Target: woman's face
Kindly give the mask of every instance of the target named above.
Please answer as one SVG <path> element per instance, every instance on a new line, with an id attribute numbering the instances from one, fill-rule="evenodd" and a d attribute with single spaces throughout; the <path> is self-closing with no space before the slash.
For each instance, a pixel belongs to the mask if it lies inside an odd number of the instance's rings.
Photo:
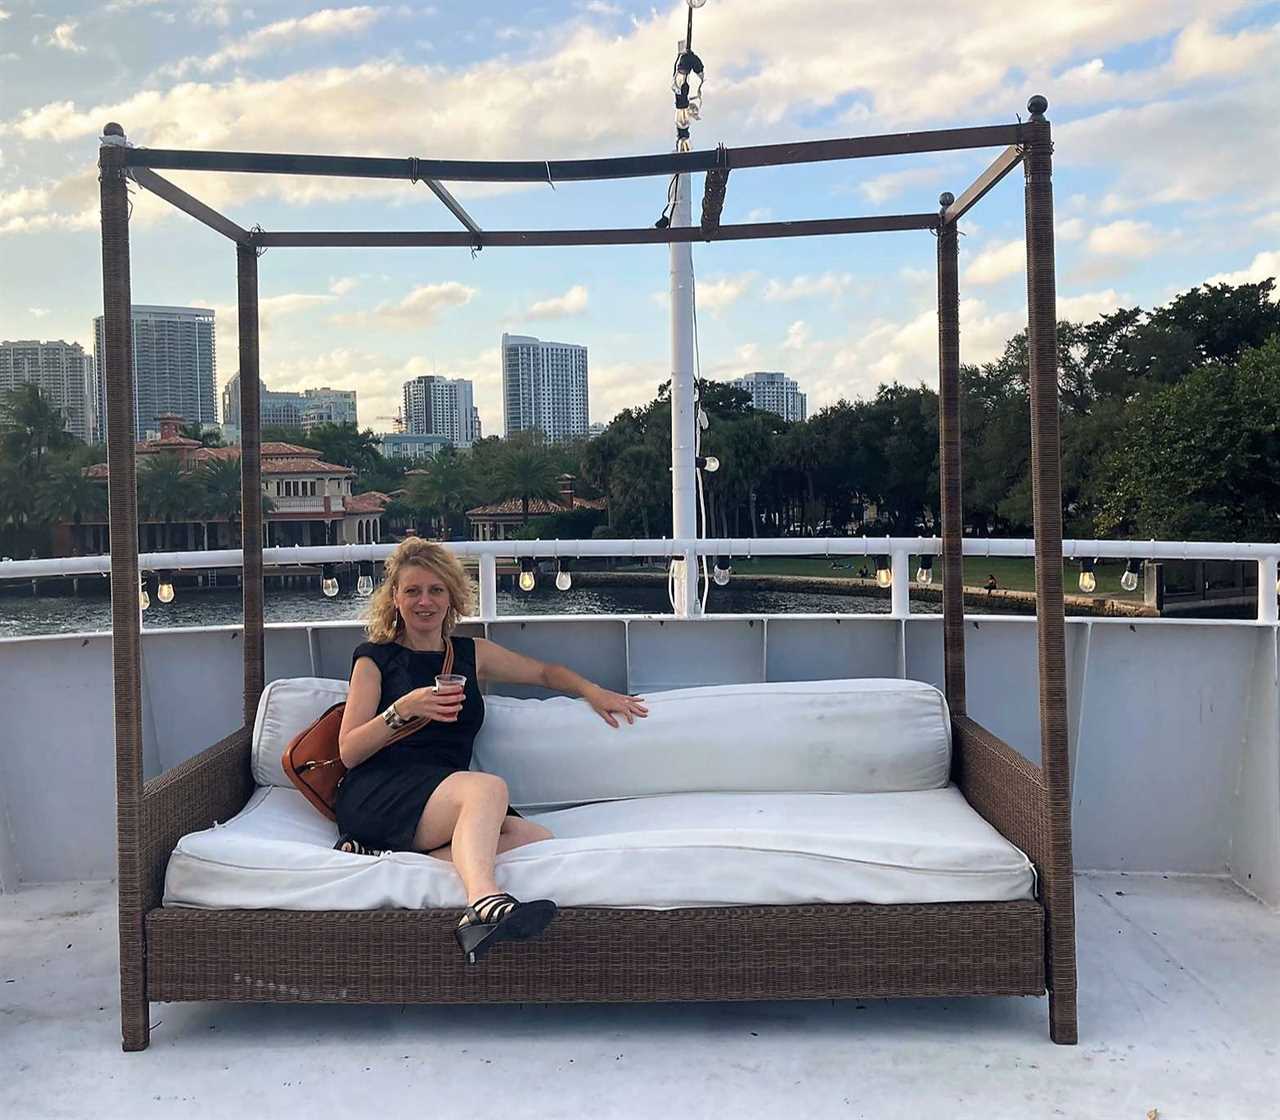
<path id="1" fill-rule="evenodd" d="M 394 596 L 394 602 L 407 629 L 418 634 L 439 632 L 442 626 L 451 602 L 447 587 L 438 574 L 431 569 L 420 565 L 407 565 L 401 570 Z"/>

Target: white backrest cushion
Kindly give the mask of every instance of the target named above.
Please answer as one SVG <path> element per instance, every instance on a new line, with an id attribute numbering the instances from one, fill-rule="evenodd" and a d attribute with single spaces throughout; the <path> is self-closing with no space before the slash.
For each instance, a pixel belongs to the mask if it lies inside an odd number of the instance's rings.
<path id="1" fill-rule="evenodd" d="M 660 794 L 699 792 L 901 792 L 945 787 L 950 771 L 950 722 L 945 698 L 933 685 L 913 680 L 864 678 L 860 679 L 712 686 L 647 694 L 648 717 L 612 729 L 582 700 L 560 697 L 541 700 L 486 696 L 486 720 L 475 742 L 475 765 L 506 779 L 512 805 L 537 809 Z"/>
<path id="2" fill-rule="evenodd" d="M 284 678 L 267 683 L 260 699 L 252 736 L 252 766 L 255 782 L 262 787 L 270 785 L 293 788 L 281 765 L 283 751 L 293 738 L 317 719 L 330 707 L 346 700 L 349 684 L 346 680 L 318 678 Z"/>

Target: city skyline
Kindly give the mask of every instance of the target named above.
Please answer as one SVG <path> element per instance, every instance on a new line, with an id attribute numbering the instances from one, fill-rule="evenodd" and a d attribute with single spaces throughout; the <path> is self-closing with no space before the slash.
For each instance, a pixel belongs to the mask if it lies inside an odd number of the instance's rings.
<path id="1" fill-rule="evenodd" d="M 459 8 L 333 7 L 277 0 L 249 9 L 211 1 L 22 6 L 0 0 L 10 98 L 0 113 L 0 236 L 10 267 L 0 286 L 0 337 L 63 339 L 89 349 L 101 299 L 94 159 L 101 125 L 118 119 L 137 145 L 233 149 L 547 159 L 668 151 L 672 141 L 669 75 L 684 5 L 494 2 L 479 16 Z M 1265 60 L 1280 48 L 1280 4 L 1100 2 L 1015 17 L 994 0 L 971 4 L 954 66 L 938 71 L 933 20 L 913 7 L 765 0 L 746 6 L 711 0 L 698 13 L 699 52 L 708 68 L 702 120 L 692 126 L 695 149 L 1011 121 L 1035 91 L 1048 95 L 1054 128 L 1059 314 L 1079 321 L 1122 306 L 1154 307 L 1204 280 L 1258 280 L 1280 271 L 1280 185 L 1258 172 L 1255 153 L 1280 149 L 1280 125 L 1270 111 L 1280 80 Z M 590 422 L 651 399 L 670 369 L 665 248 L 612 249 L 269 252 L 260 264 L 262 367 L 278 392 L 319 385 L 358 390 L 370 418 L 395 414 L 405 380 L 440 369 L 472 382 L 484 431 L 503 431 L 502 332 L 569 336 L 592 350 Z M 784 370 L 805 385 L 810 415 L 840 397 L 870 397 L 882 381 L 935 385 L 933 240 L 925 234 L 694 246 L 701 373 L 725 381 L 751 370 Z M 991 152 L 735 173 L 725 201 L 725 222 L 932 210 L 941 190 L 960 190 L 990 159 Z M 276 228 L 451 228 L 451 218 L 420 185 L 177 174 L 173 179 L 243 224 Z M 234 271 L 200 227 L 141 190 L 133 194 L 133 299 L 213 309 L 220 369 L 237 369 Z M 961 240 L 962 360 L 989 361 L 1025 322 L 1021 177 L 999 184 Z M 651 225 L 663 208 L 666 184 L 658 179 L 514 188 L 447 184 L 485 229 Z M 423 117 L 425 97 L 449 110 Z"/>

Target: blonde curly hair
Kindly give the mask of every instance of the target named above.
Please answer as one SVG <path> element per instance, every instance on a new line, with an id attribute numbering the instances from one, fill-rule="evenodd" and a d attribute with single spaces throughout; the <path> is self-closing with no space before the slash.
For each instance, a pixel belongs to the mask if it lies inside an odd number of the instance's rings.
<path id="1" fill-rule="evenodd" d="M 420 567 L 438 576 L 449 592 L 450 604 L 442 625 L 442 635 L 449 636 L 461 617 L 471 612 L 473 600 L 473 584 L 464 567 L 455 555 L 438 543 L 417 537 L 407 537 L 386 560 L 384 579 L 372 597 L 367 632 L 370 641 L 381 643 L 393 641 L 403 632 L 404 625 L 394 601 L 403 570 L 407 567 Z"/>

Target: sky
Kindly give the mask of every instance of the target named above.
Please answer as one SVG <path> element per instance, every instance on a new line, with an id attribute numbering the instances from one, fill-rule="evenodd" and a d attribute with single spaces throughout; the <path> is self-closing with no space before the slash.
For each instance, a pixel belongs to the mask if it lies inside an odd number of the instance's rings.
<path id="1" fill-rule="evenodd" d="M 674 142 L 670 74 L 687 7 L 604 1 L 330 5 L 273 0 L 101 0 L 94 4 L 0 0 L 0 339 L 64 339 L 90 346 L 102 299 L 95 160 L 102 125 L 119 121 L 135 146 L 463 159 L 559 159 L 667 152 Z M 708 0 L 695 14 L 694 45 L 706 67 L 702 120 L 692 126 L 695 149 L 1013 122 L 1035 92 L 1048 96 L 1054 131 L 1059 317 L 1087 319 L 1122 306 L 1153 307 L 1206 280 L 1254 281 L 1280 272 L 1280 4 L 1198 0 L 1082 0 L 1054 5 L 977 0 L 954 6 L 850 0 Z M 262 382 L 273 391 L 325 385 L 358 390 L 360 425 L 388 431 L 406 379 L 426 372 L 472 379 L 485 434 L 502 434 L 500 336 L 506 331 L 589 346 L 591 420 L 649 401 L 671 369 L 666 246 L 526 249 L 269 249 L 259 263 Z M 695 246 L 700 370 L 720 380 L 758 369 L 787 371 L 808 395 L 810 413 L 837 400 L 870 397 L 884 381 L 937 386 L 934 238 L 924 231 Z M 724 223 L 936 210 L 940 191 L 959 193 L 997 153 L 982 151 L 740 171 L 730 175 Z M 170 172 L 163 174 L 247 228 L 294 229 L 458 229 L 457 223 L 421 183 Z M 211 307 L 217 312 L 219 390 L 237 370 L 235 262 L 232 243 L 138 189 L 131 222 L 133 302 Z M 1021 174 L 1014 172 L 961 223 L 962 361 L 990 360 L 1026 322 Z M 650 227 L 664 209 L 667 181 L 654 178 L 593 184 L 447 185 L 483 228 Z"/>

